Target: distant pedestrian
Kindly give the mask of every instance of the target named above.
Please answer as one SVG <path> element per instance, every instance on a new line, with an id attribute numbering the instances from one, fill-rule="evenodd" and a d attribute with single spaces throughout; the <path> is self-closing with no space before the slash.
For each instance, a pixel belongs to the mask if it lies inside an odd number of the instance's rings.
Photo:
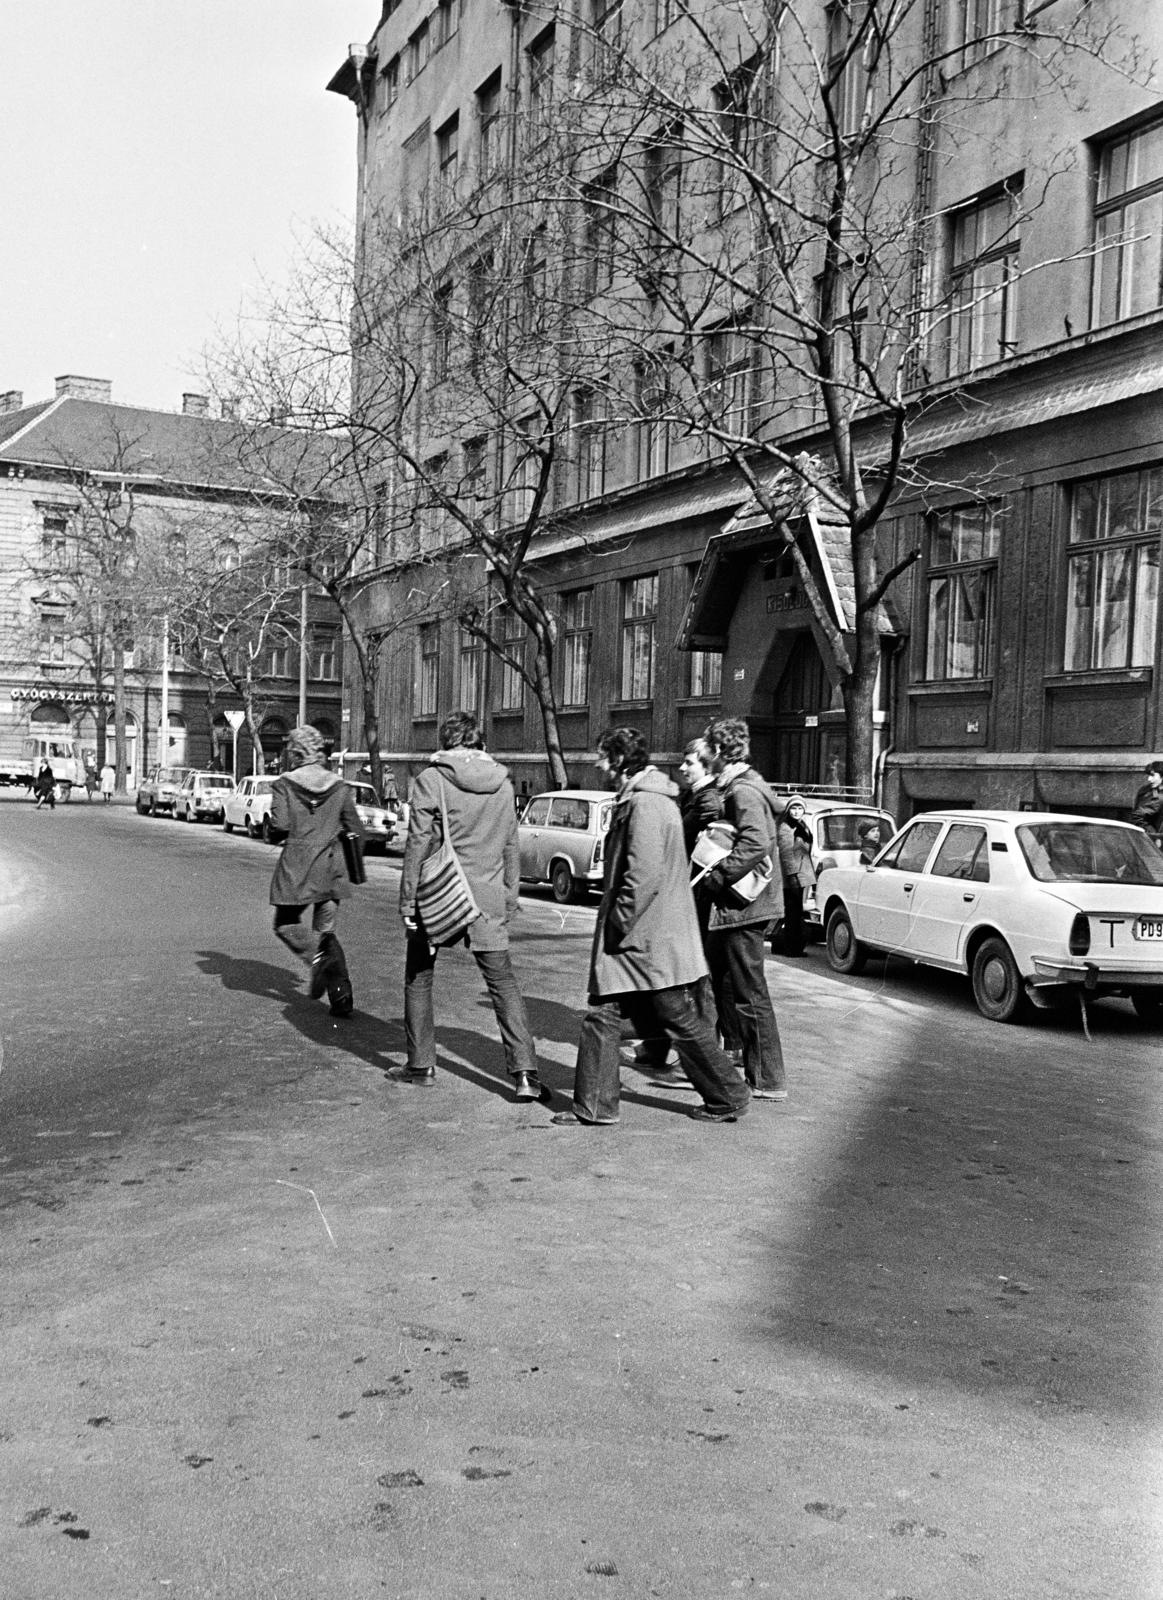
<path id="1" fill-rule="evenodd" d="M 45 759 L 39 769 L 34 784 L 33 792 L 37 795 L 36 808 L 40 809 L 46 801 L 50 809 L 55 809 L 55 778 L 50 764 Z"/>
<path id="2" fill-rule="evenodd" d="M 771 924 L 783 914 L 783 897 L 776 828 L 787 803 L 773 795 L 763 778 L 750 764 L 749 729 L 743 719 L 728 718 L 714 721 L 705 733 L 724 802 L 724 819 L 737 830 L 731 853 L 715 866 L 706 879 L 713 902 L 707 953 L 716 1000 L 729 982 L 742 1042 L 744 1075 L 754 1096 L 763 1100 L 787 1099 L 785 1066 L 779 1032 L 765 973 L 765 935 Z M 765 864 L 771 869 L 771 881 L 754 900 L 745 901 L 732 891 L 732 884 Z"/>
<path id="3" fill-rule="evenodd" d="M 101 768 L 100 777 L 100 790 L 105 803 L 109 803 L 113 797 L 116 781 L 116 772 L 114 766 L 107 761 Z"/>
<path id="4" fill-rule="evenodd" d="M 90 764 L 85 766 L 85 785 L 87 800 L 91 802 L 94 794 L 98 791 L 100 780 L 96 768 Z"/>
<path id="5" fill-rule="evenodd" d="M 433 985 L 437 948 L 429 940 L 416 909 L 421 863 L 440 846 L 446 815 L 449 838 L 481 914 L 455 942 L 467 945 L 485 982 L 494 1012 L 516 1101 L 536 1101 L 542 1097 L 535 1046 L 522 992 L 513 970 L 509 946 L 509 925 L 519 906 L 520 861 L 514 793 L 507 769 L 486 753 L 475 714 L 459 710 L 444 718 L 439 731 L 441 747 L 413 782 L 400 891 L 400 910 L 406 932 L 404 1008 L 407 1061 L 390 1075 L 403 1082 L 424 1086 L 436 1082 L 436 1049 L 433 1004 Z"/>
<path id="6" fill-rule="evenodd" d="M 339 901 L 352 893 L 340 836 L 349 831 L 362 839 L 362 828 L 349 786 L 323 766 L 324 742 L 318 730 L 307 724 L 294 728 L 287 741 L 290 771 L 273 782 L 269 815 L 270 830 L 286 836 L 270 889 L 275 935 L 310 968 L 309 993 L 315 999 L 327 992 L 333 1016 L 351 1016 L 353 995 L 345 954 L 335 933 Z M 303 915 L 312 907 L 311 929 L 303 926 Z"/>
<path id="7" fill-rule="evenodd" d="M 1130 820 L 1155 837 L 1163 834 L 1163 761 L 1153 760 L 1146 765 L 1145 780 L 1136 793 Z"/>
<path id="8" fill-rule="evenodd" d="M 792 794 L 787 799 L 784 814 L 777 824 L 777 843 L 782 882 L 784 905 L 781 938 L 783 954 L 798 958 L 804 954 L 806 938 L 803 907 L 805 894 L 816 884 L 816 873 L 811 854 L 812 834 L 805 821 L 806 805 L 801 795 Z"/>
<path id="9" fill-rule="evenodd" d="M 745 1114 L 750 1096 L 716 1039 L 712 1022 L 698 1003 L 697 987 L 707 973 L 674 786 L 648 759 L 648 747 L 640 730 L 622 726 L 605 733 L 598 742 L 599 766 L 618 791 L 606 840 L 603 893 L 594 933 L 589 978 L 589 1008 L 582 1021 L 571 1112 L 553 1117 L 556 1124 L 613 1125 L 620 1120 L 620 1043 L 623 1018 L 638 1020 L 645 1037 L 663 1032 L 677 1048 L 687 1075 L 705 1102 L 689 1114 L 699 1120 L 728 1123 Z"/>

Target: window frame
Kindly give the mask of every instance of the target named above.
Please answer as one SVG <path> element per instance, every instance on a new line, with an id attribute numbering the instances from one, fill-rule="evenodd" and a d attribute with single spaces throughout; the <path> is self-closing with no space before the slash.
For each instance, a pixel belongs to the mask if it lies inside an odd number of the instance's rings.
<path id="1" fill-rule="evenodd" d="M 1100 142 L 1096 153 L 1092 275 L 1090 315 L 1092 328 L 1108 327 L 1163 306 L 1163 118 L 1158 117 Z M 1136 270 L 1136 251 L 1155 242 L 1154 304 L 1137 308 L 1133 291 L 1141 276 Z M 1119 236 L 1126 233 L 1125 216 L 1150 202 L 1154 203 L 1156 229 L 1144 238 L 1118 241 Z M 1154 141 L 1158 162 L 1155 176 L 1139 182 L 1137 170 L 1141 148 L 1149 149 L 1148 141 Z M 1111 169 L 1120 150 L 1125 174 L 1134 163 L 1136 181 L 1110 193 Z M 1112 268 L 1114 272 L 1113 315 L 1103 315 L 1102 304 L 1107 294 L 1106 279 Z M 1122 223 L 1108 247 L 1103 244 L 1104 225 L 1118 217 Z M 1150 279 L 1149 257 L 1147 272 L 1141 275 Z"/>
<path id="2" fill-rule="evenodd" d="M 439 703 L 441 643 L 439 620 L 419 624 L 416 631 L 418 664 L 415 681 L 413 718 L 436 717 Z"/>
<path id="3" fill-rule="evenodd" d="M 562 706 L 571 708 L 589 706 L 593 656 L 594 606 L 594 587 L 589 585 L 561 594 L 562 659 L 563 663 Z"/>
<path id="4" fill-rule="evenodd" d="M 655 571 L 624 579 L 621 584 L 621 634 L 620 643 L 619 702 L 629 704 L 644 704 L 652 702 L 654 695 L 656 656 L 655 646 L 658 615 L 659 573 Z"/>
<path id="5" fill-rule="evenodd" d="M 984 681 L 994 676 L 998 638 L 998 597 L 1000 556 L 1004 527 L 1004 506 L 998 501 L 972 501 L 933 510 L 926 519 L 925 544 L 923 655 L 923 682 Z M 963 638 L 956 630 L 963 617 L 962 606 L 969 598 L 961 586 L 976 576 L 986 588 L 984 607 L 979 601 L 979 615 L 973 639 L 971 670 L 957 670 L 957 653 L 964 649 Z M 976 555 L 938 560 L 933 559 L 934 544 L 939 533 L 945 533 L 952 547 L 960 535 L 958 518 L 967 526 L 972 517 L 980 517 L 982 524 L 978 531 L 982 549 Z M 938 584 L 945 584 L 955 601 L 948 611 L 940 642 L 935 635 L 935 590 Z"/>
<path id="6" fill-rule="evenodd" d="M 1163 463 L 1156 463 L 1076 480 L 1068 486 L 1062 613 L 1062 659 L 1064 672 L 1126 671 L 1155 664 L 1159 620 L 1160 542 L 1163 535 Z M 1125 557 L 1124 572 L 1131 573 L 1131 591 L 1121 624 L 1110 627 L 1110 603 L 1104 617 L 1098 597 L 1088 607 L 1074 606 L 1090 614 L 1084 631 L 1072 625 L 1072 600 L 1077 592 L 1078 574 L 1090 565 L 1089 589 L 1094 596 L 1116 590 L 1119 580 L 1118 557 Z M 1104 521 L 1109 528 L 1112 486 L 1136 478 L 1135 498 L 1140 525 L 1113 533 L 1103 531 Z M 1088 537 L 1077 536 L 1080 507 L 1092 485 L 1094 491 L 1097 530 Z M 1121 632 L 1126 640 L 1121 660 L 1110 660 L 1109 645 Z M 1113 568 L 1113 584 L 1104 574 Z"/>
<path id="7" fill-rule="evenodd" d="M 948 328 L 946 370 L 948 376 L 963 376 L 1011 358 L 1018 350 L 1018 306 L 1020 274 L 1022 175 L 1017 175 L 948 211 L 947 275 Z M 986 224 L 991 209 L 1004 202 L 1009 210 L 1009 221 L 995 241 L 982 247 L 978 238 L 972 251 L 959 251 L 959 237 L 971 221 L 976 229 Z M 990 348 L 989 329 L 995 318 L 994 306 L 1000 299 L 1000 313 L 995 315 L 998 329 L 995 354 Z M 980 280 L 1000 268 L 1000 282 L 994 285 Z"/>

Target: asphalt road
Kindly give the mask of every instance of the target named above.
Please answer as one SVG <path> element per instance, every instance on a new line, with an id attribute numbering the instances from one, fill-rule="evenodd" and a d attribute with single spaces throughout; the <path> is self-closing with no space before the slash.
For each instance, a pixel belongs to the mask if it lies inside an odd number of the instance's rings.
<path id="1" fill-rule="evenodd" d="M 467 957 L 442 956 L 437 975 L 442 1074 L 431 1091 L 386 1080 L 402 1049 L 396 864 L 381 861 L 342 915 L 358 1010 L 348 1023 L 303 998 L 301 976 L 270 933 L 266 889 L 275 854 L 257 842 L 83 802 L 37 814 L 26 800 L 0 795 L 0 1586 L 4 1600 L 134 1600 L 153 1595 L 258 1600 L 552 1600 L 769 1594 L 776 1600 L 1150 1600 L 1163 1594 L 1160 1530 L 1160 1040 L 1121 1002 L 1092 1008 L 1089 1039 L 1073 1014 L 1011 1029 L 978 1018 L 964 983 L 895 966 L 848 981 L 829 973 L 821 952 L 768 965 L 789 1058 L 790 1102 L 757 1106 L 737 1127 L 694 1125 L 681 1113 L 692 1097 L 649 1090 L 628 1065 L 622 1126 L 607 1131 L 551 1128 L 547 1108 L 510 1102 L 492 1016 Z M 516 946 L 547 1081 L 567 1099 L 593 911 L 527 895 Z"/>

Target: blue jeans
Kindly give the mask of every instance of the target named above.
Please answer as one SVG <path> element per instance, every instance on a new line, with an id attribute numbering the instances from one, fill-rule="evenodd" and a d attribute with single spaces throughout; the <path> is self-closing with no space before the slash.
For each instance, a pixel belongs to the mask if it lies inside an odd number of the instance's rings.
<path id="1" fill-rule="evenodd" d="M 508 950 L 471 951 L 485 981 L 503 1043 L 507 1072 L 511 1075 L 538 1072 L 536 1051 L 528 1020 L 523 996 L 516 980 Z M 404 1016 L 408 1069 L 423 1072 L 437 1065 L 432 992 L 436 955 L 423 932 L 410 933 L 406 942 Z"/>
<path id="2" fill-rule="evenodd" d="M 622 1018 L 627 1016 L 649 1030 L 661 1027 L 680 1054 L 684 1070 L 710 1110 L 743 1114 L 751 1097 L 716 1041 L 713 1024 L 698 1002 L 695 983 L 661 990 L 593 999 L 581 1024 L 572 1106 L 579 1121 L 605 1123 L 618 1120 L 620 1100 L 620 1051 Z"/>
<path id="3" fill-rule="evenodd" d="M 274 908 L 274 933 L 295 955 L 308 964 L 312 961 L 322 935 L 335 932 L 339 902 L 332 899 L 317 901 L 311 906 L 312 926 L 309 931 L 301 922 L 308 905 L 278 906 Z"/>
<path id="4" fill-rule="evenodd" d="M 742 1048 L 744 1074 L 750 1088 L 784 1089 L 786 1076 L 778 1026 L 765 976 L 765 927 L 759 923 L 714 930 L 708 939 L 707 956 L 713 987 L 722 1012 L 721 992 L 729 987 Z"/>

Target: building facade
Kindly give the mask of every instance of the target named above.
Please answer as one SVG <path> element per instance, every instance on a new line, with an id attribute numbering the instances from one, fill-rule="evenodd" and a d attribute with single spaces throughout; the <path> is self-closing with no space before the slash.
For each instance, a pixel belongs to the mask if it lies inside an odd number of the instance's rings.
<path id="1" fill-rule="evenodd" d="M 191 590 L 238 562 L 285 512 L 267 495 L 257 496 L 235 444 L 238 425 L 233 418 L 211 418 L 205 398 L 186 394 L 181 414 L 115 404 L 108 381 L 68 376 L 58 379 L 55 399 L 26 406 L 19 392 L 0 394 L 0 761 L 13 762 L 27 735 L 57 730 L 76 739 L 90 768 L 114 758 L 115 607 L 123 602 L 126 781 L 131 790 L 156 763 L 251 771 L 258 757 L 245 725 L 236 739 L 229 715 L 241 706 L 222 679 L 183 651 Z M 265 763 L 277 765 L 300 708 L 300 646 L 307 645 L 306 711 L 334 747 L 340 743 L 342 652 L 338 616 L 326 595 L 308 594 L 305 633 L 298 591 L 288 595 L 286 625 L 266 626 L 255 660 L 255 700 Z M 160 551 L 190 557 L 181 582 L 166 586 L 150 567 Z M 127 560 L 121 573 L 113 571 L 117 546 Z M 246 620 L 237 643 L 246 650 Z"/>
<path id="2" fill-rule="evenodd" d="M 1069 32 L 1087 6 L 1026 7 L 1025 23 L 1009 0 L 933 0 L 916 6 L 897 46 L 922 62 L 931 89 L 906 157 L 894 166 L 882 142 L 874 184 L 894 196 L 913 257 L 901 268 L 922 333 L 899 368 L 908 396 L 902 460 L 876 534 L 880 571 L 900 570 L 876 603 L 880 658 L 873 708 L 875 788 L 900 819 L 940 803 L 1126 812 L 1145 759 L 1163 749 L 1163 622 L 1157 596 L 1163 522 L 1163 111 L 1152 63 L 1163 47 L 1163 19 L 1114 0 L 1103 8 L 1103 36 Z M 821 424 L 817 373 L 816 404 L 786 383 L 758 396 L 776 453 L 755 452 L 754 481 L 734 452 L 653 407 L 651 390 L 598 432 L 591 389 L 578 389 L 571 441 L 553 478 L 558 516 L 530 548 L 557 617 L 556 688 L 571 777 L 589 782 L 595 739 L 613 721 L 641 725 L 665 763 L 715 714 L 746 715 L 763 771 L 800 787 L 842 778 L 846 719 L 829 631 L 854 639 L 860 597 L 851 544 L 824 497 L 795 492 L 777 517 L 781 461 L 804 454 L 828 473 L 836 435 Z M 502 167 L 518 169 L 538 129 L 593 91 L 602 49 L 641 62 L 676 39 L 698 7 L 635 2 L 548 9 L 489 0 L 388 0 L 368 45 L 354 49 L 329 86 L 357 105 L 360 216 L 405 220 L 420 195 L 482 190 Z M 439 715 L 471 703 L 486 715 L 492 747 L 528 791 L 547 781 L 540 712 L 524 685 L 450 608 L 392 633 L 381 685 L 383 751 L 402 784 L 431 747 Z M 642 203 L 651 222 L 698 193 L 703 232 L 729 227 L 688 175 L 708 164 L 689 139 L 700 93 L 733 137 L 730 75 L 687 83 L 691 100 L 639 141 Z M 869 105 L 871 47 L 837 55 L 837 42 L 869 24 L 869 7 L 849 1 L 801 7 L 803 50 L 843 118 Z M 703 394 L 751 407 L 761 366 L 747 350 L 768 336 L 719 308 L 704 340 Z M 430 583 L 438 613 L 439 568 L 386 558 L 363 581 L 366 625 L 388 629 L 405 593 Z M 590 290 L 609 279 L 600 181 L 620 185 L 620 215 L 631 214 L 628 179 L 608 166 L 577 189 Z M 889 313 L 852 290 L 846 303 L 855 362 L 892 341 Z M 850 433 L 874 481 L 895 446 L 885 411 L 855 405 Z M 790 42 L 779 59 L 771 137 L 789 136 L 801 85 Z M 488 586 L 479 552 L 465 547 L 457 560 Z M 1039 37 L 1039 15 L 1053 9 L 1066 32 Z M 842 270 L 858 280 L 866 263 L 850 248 Z M 826 616 L 808 604 L 807 581 L 825 598 Z M 791 524 L 802 560 L 794 560 L 782 527 Z M 755 70 L 741 49 L 719 58 Z M 1024 24 L 1032 47 L 1014 50 Z M 791 315 L 773 295 L 771 317 Z"/>

